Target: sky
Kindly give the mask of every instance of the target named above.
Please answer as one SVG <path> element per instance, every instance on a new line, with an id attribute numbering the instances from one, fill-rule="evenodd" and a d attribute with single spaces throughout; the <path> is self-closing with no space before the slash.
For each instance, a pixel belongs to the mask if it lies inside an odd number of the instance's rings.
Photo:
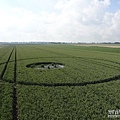
<path id="1" fill-rule="evenodd" d="M 88 42 L 86 43 L 95 42 L 120 42 L 120 0 L 0 0 L 0 42 Z"/>

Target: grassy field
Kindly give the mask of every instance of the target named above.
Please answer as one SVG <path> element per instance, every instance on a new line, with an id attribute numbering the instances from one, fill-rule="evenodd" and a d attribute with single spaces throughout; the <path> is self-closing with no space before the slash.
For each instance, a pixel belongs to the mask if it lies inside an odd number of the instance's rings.
<path id="1" fill-rule="evenodd" d="M 79 46 L 64 44 L 66 45 L 54 45 L 50 44 L 48 45 L 13 45 L 9 46 L 1 47 L 0 52 L 0 111 L 0 120 L 12 120 L 10 119 L 19 120 L 81 120 L 107 120 L 109 115 L 108 110 L 120 110 L 120 48 L 115 48 L 95 46 Z M 39 63 L 45 63 L 43 62 L 60 63 L 66 65 L 62 68 L 54 69 L 48 67 L 48 69 L 42 69 L 46 66 L 39 66 L 43 68 L 33 67 Z M 34 64 L 31 68 L 25 67 L 29 64 Z"/>

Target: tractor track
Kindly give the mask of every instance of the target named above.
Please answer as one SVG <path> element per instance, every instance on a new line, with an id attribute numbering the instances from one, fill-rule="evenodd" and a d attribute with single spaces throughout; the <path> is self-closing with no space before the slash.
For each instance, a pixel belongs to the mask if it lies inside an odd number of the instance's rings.
<path id="1" fill-rule="evenodd" d="M 13 48 L 9 56 L 7 62 L 6 60 L 5 65 L 2 71 L 0 76 L 0 80 L 2 80 L 4 76 L 6 70 L 9 62 L 14 50 L 14 48 Z"/>
<path id="2" fill-rule="evenodd" d="M 17 67 L 17 59 L 16 48 L 13 50 L 15 50 L 15 54 L 14 67 L 14 76 L 13 89 L 13 120 L 19 120 L 18 117 L 18 104 L 17 95 L 18 97 L 17 92 L 17 78 L 16 80 L 17 76 L 16 77 L 17 73 L 16 75 Z"/>
<path id="3" fill-rule="evenodd" d="M 11 81 L 8 82 L 13 84 L 13 107 L 12 105 L 13 109 L 12 113 L 13 115 L 13 120 L 19 120 L 18 117 L 18 109 L 17 94 L 17 78 L 16 80 L 17 76 L 16 77 L 17 73 L 16 75 L 17 67 L 17 57 L 16 48 L 14 47 L 11 52 L 6 62 L 0 63 L 1 66 L 1 64 L 5 64 L 5 65 L 2 71 L 0 76 L 0 80 L 4 81 L 5 82 L 7 81 L 4 79 L 4 75 L 7 69 L 9 62 L 11 62 L 10 60 L 13 53 L 14 53 L 14 61 L 11 61 L 14 62 L 14 74 L 13 72 L 14 76 L 13 81 L 9 82 Z"/>

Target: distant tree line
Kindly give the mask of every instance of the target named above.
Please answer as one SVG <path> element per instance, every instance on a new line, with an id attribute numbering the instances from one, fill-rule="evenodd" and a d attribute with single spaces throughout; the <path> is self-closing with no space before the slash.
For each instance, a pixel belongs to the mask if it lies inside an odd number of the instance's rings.
<path id="1" fill-rule="evenodd" d="M 76 42 L 78 43 L 72 42 L 0 42 L 0 44 L 6 44 L 4 45 L 9 44 L 120 44 L 120 42 L 103 42 L 99 43 L 93 42 L 89 43 L 83 42 Z"/>

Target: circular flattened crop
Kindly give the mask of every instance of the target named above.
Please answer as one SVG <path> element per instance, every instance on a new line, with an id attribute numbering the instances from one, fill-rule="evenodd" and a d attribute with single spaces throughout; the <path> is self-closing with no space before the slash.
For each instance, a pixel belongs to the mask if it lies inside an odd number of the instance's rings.
<path id="1" fill-rule="evenodd" d="M 31 68 L 36 69 L 45 70 L 56 69 L 60 69 L 65 67 L 65 64 L 61 63 L 51 62 L 36 62 L 38 63 L 33 63 L 26 65 L 27 68 Z"/>

